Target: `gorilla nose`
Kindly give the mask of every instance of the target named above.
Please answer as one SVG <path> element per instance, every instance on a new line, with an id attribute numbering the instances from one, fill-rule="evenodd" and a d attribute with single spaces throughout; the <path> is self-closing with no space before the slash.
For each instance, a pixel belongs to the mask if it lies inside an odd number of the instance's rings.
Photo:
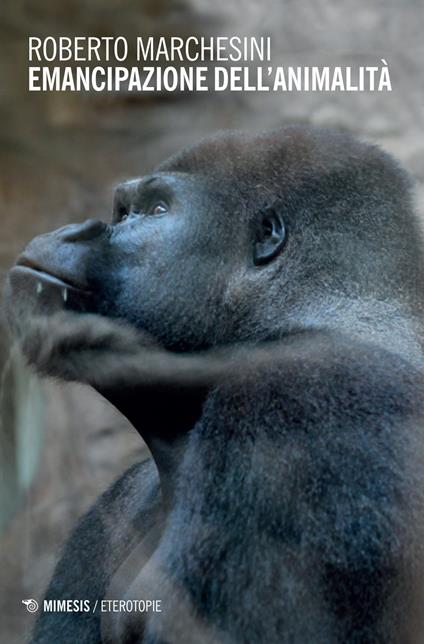
<path id="1" fill-rule="evenodd" d="M 108 225 L 101 221 L 96 219 L 89 219 L 80 224 L 72 224 L 65 227 L 59 231 L 60 233 L 61 240 L 65 242 L 71 242 L 90 241 L 105 233 L 108 229 Z"/>

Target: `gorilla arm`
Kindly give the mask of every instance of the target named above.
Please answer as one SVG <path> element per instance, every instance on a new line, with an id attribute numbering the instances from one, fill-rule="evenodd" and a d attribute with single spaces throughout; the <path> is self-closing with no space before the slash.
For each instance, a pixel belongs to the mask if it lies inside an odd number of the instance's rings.
<path id="1" fill-rule="evenodd" d="M 177 389 L 182 393 L 186 390 L 196 391 L 206 395 L 208 391 L 223 382 L 236 380 L 262 366 L 280 364 L 300 352 L 309 358 L 314 356 L 318 359 L 325 347 L 333 347 L 343 335 L 326 329 L 302 330 L 276 340 L 259 343 L 238 343 L 223 345 L 204 351 L 178 353 L 162 348 L 149 333 L 139 330 L 119 319 L 113 320 L 100 315 L 60 312 L 50 316 L 38 316 L 27 322 L 19 340 L 22 350 L 28 361 L 39 373 L 67 381 L 88 384 L 107 397 L 113 390 L 144 389 L 148 391 L 159 388 L 164 391 Z"/>
<path id="2" fill-rule="evenodd" d="M 101 611 L 99 599 L 105 596 L 110 580 L 117 568 L 136 547 L 141 564 L 149 559 L 157 541 L 157 533 L 162 521 L 159 485 L 156 469 L 152 460 L 148 459 L 131 467 L 99 498 L 89 512 L 82 517 L 64 547 L 45 596 L 45 601 L 54 600 L 85 599 L 90 601 L 90 611 L 80 612 L 40 611 L 31 644 L 45 644 L 56 640 L 56 634 L 60 633 L 61 644 L 80 642 L 87 644 L 97 644 L 101 639 Z"/>

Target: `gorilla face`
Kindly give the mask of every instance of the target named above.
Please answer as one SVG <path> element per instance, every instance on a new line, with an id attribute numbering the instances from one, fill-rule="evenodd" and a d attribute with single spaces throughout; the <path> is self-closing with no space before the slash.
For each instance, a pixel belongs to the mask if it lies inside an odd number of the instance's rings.
<path id="1" fill-rule="evenodd" d="M 48 313 L 61 309 L 99 313 L 109 317 L 120 318 L 151 333 L 169 349 L 205 348 L 233 336 L 241 314 L 246 308 L 239 285 L 247 270 L 254 272 L 274 257 L 282 246 L 285 233 L 283 223 L 271 208 L 257 214 L 254 227 L 244 219 L 242 211 L 231 195 L 221 193 L 219 187 L 209 185 L 207 179 L 184 172 L 159 172 L 150 176 L 124 183 L 116 188 L 111 225 L 90 219 L 82 224 L 73 224 L 34 239 L 19 257 L 9 276 L 9 286 L 15 307 L 18 298 L 23 316 Z"/>
<path id="2" fill-rule="evenodd" d="M 159 173 L 144 179 L 128 182 L 117 189 L 106 254 L 102 255 L 102 266 L 92 272 L 98 276 L 97 289 L 100 293 L 107 264 L 113 266 L 107 288 L 98 304 L 98 310 L 105 315 L 122 317 L 136 326 L 149 331 L 166 345 L 176 348 L 205 344 L 207 338 L 214 337 L 214 331 L 226 320 L 219 320 L 222 310 L 222 298 L 226 288 L 226 273 L 216 269 L 217 259 L 220 255 L 222 229 L 213 195 L 200 180 L 183 173 Z M 236 270 L 246 240 L 238 238 L 235 229 L 233 251 L 223 259 Z"/>

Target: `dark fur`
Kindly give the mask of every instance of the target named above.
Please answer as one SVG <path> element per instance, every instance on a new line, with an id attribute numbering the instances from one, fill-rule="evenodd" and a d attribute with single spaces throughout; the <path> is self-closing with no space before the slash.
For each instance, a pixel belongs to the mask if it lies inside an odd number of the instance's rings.
<path id="1" fill-rule="evenodd" d="M 75 291 L 65 309 L 53 297 L 40 306 L 30 280 L 10 276 L 7 298 L 9 318 L 28 358 L 40 372 L 91 384 L 126 414 L 151 448 L 154 461 L 132 469 L 84 517 L 65 548 L 46 597 L 97 600 L 104 597 L 162 599 L 163 612 L 155 614 L 62 614 L 41 616 L 34 635 L 35 643 L 126 642 L 201 644 L 267 643 L 290 644 L 416 644 L 424 639 L 420 610 L 423 559 L 423 379 L 422 324 L 424 266 L 419 227 L 411 203 L 409 179 L 393 160 L 379 150 L 340 134 L 295 127 L 254 137 L 225 132 L 181 153 L 158 167 L 159 183 L 130 181 L 117 189 L 112 226 L 90 223 L 63 229 L 33 240 L 21 258 L 91 292 L 91 296 Z M 169 211 L 162 216 L 149 215 L 150 205 L 164 199 Z M 258 247 L 267 260 L 254 262 Z"/>

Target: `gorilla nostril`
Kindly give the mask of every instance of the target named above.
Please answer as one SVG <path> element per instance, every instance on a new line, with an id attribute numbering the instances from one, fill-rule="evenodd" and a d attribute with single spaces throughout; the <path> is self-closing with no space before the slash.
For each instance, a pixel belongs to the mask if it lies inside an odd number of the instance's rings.
<path id="1" fill-rule="evenodd" d="M 97 219 L 89 219 L 80 224 L 72 224 L 62 229 L 61 234 L 62 241 L 67 242 L 89 241 L 98 237 L 106 232 L 108 228 L 107 224 Z"/>

